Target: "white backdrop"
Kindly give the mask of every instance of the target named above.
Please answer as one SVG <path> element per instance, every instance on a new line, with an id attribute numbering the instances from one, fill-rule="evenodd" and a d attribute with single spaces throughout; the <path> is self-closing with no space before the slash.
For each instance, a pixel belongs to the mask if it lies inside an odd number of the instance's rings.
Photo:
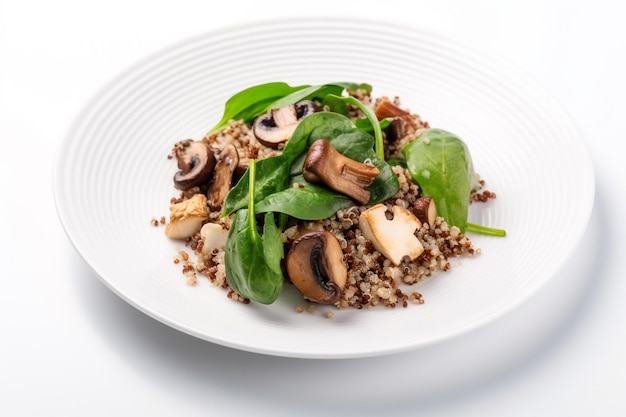
<path id="1" fill-rule="evenodd" d="M 328 415 L 525 416 L 586 415 L 617 416 L 626 414 L 626 302 L 626 283 L 620 255 L 626 230 L 626 200 L 622 181 L 626 176 L 621 149 L 625 134 L 621 132 L 626 92 L 626 30 L 622 22 L 626 9 L 619 1 L 400 1 L 220 2 L 218 8 L 205 1 L 110 1 L 99 4 L 67 0 L 53 2 L 0 0 L 0 136 L 5 147 L 0 154 L 0 180 L 4 194 L 0 210 L 0 237 L 3 249 L 0 300 L 2 339 L 0 346 L 0 414 L 13 416 L 208 415 Z M 311 15 L 390 19 L 494 51 L 532 75 L 564 106 L 583 133 L 596 169 L 596 201 L 590 225 L 572 260 L 543 291 L 518 310 L 476 333 L 425 350 L 371 359 L 319 361 L 277 358 L 232 350 L 195 339 L 145 316 L 110 292 L 81 259 L 62 230 L 55 211 L 51 180 L 55 150 L 72 122 L 91 97 L 120 72 L 158 50 L 209 30 L 270 18 L 286 18 Z M 537 331 L 521 341 L 514 333 L 530 325 Z M 503 351 L 486 358 L 484 352 L 494 352 L 494 344 L 503 345 Z"/>

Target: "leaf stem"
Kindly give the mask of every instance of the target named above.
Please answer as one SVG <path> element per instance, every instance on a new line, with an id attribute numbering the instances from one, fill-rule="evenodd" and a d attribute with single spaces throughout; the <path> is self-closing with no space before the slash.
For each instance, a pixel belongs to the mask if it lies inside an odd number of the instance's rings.
<path id="1" fill-rule="evenodd" d="M 255 212 L 254 201 L 255 178 L 256 174 L 256 161 L 251 158 L 249 166 L 249 191 L 248 214 L 248 224 L 251 230 L 256 230 Z"/>
<path id="2" fill-rule="evenodd" d="M 487 235 L 503 237 L 506 236 L 506 232 L 504 229 L 500 229 L 469 223 L 468 222 L 466 230 L 470 232 L 473 232 Z"/>

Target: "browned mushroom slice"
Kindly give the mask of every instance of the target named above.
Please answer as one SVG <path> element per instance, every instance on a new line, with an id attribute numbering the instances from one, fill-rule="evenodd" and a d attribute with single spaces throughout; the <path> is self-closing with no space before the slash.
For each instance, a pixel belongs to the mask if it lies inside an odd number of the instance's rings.
<path id="1" fill-rule="evenodd" d="M 175 155 L 177 159 L 179 171 L 174 175 L 174 185 L 179 189 L 184 191 L 196 186 L 202 185 L 208 181 L 212 173 L 216 163 L 216 159 L 213 153 L 205 142 L 190 140 L 186 140 L 178 143 L 175 147 Z"/>
<path id="2" fill-rule="evenodd" d="M 317 111 L 316 105 L 311 100 L 304 100 L 295 104 L 288 105 L 280 108 L 273 109 L 268 113 L 257 117 L 253 125 L 253 132 L 258 141 L 264 145 L 272 148 L 276 148 L 290 139 L 300 121 L 307 116 Z"/>
<path id="3" fill-rule="evenodd" d="M 347 279 L 347 267 L 343 259 L 343 253 L 340 245 L 336 237 L 328 231 L 320 231 L 306 233 L 296 240 L 287 254 L 285 266 L 287 274 L 292 283 L 300 290 L 304 297 L 311 301 L 323 304 L 333 304 L 338 301 L 345 287 Z"/>
<path id="4" fill-rule="evenodd" d="M 405 121 L 401 118 L 393 118 L 389 125 L 385 130 L 386 134 L 386 140 L 391 143 L 398 141 L 400 139 L 406 135 Z"/>
<path id="5" fill-rule="evenodd" d="M 333 148 L 329 141 L 322 139 L 317 139 L 310 147 L 303 166 L 303 175 L 306 180 L 313 183 L 322 183 L 334 190 L 350 197 L 361 204 L 366 204 L 369 200 L 371 193 L 367 188 L 371 185 L 374 180 L 379 174 L 379 169 L 374 166 L 365 164 L 351 159 L 341 154 Z"/>
<path id="6" fill-rule="evenodd" d="M 375 109 L 375 113 L 378 119 L 381 120 L 385 118 L 395 118 L 399 117 L 403 118 L 407 122 L 412 122 L 411 113 L 399 107 L 390 101 L 388 100 L 383 100 Z"/>
<path id="7" fill-rule="evenodd" d="M 434 227 L 437 215 L 436 206 L 433 198 L 429 196 L 423 196 L 416 200 L 413 205 L 413 210 L 417 218 L 423 223 L 429 224 L 430 229 Z"/>
<path id="8" fill-rule="evenodd" d="M 223 202 L 231 187 L 233 179 L 233 174 L 239 163 L 239 158 L 238 153 L 234 145 L 230 144 L 223 148 L 218 157 L 218 161 L 216 165 L 212 183 L 207 193 L 209 201 L 209 207 L 213 210 L 219 210 L 222 206 Z"/>
<path id="9" fill-rule="evenodd" d="M 249 167 L 250 162 L 250 158 L 243 158 L 239 157 L 239 162 L 233 174 L 233 183 L 237 183 L 245 173 Z"/>

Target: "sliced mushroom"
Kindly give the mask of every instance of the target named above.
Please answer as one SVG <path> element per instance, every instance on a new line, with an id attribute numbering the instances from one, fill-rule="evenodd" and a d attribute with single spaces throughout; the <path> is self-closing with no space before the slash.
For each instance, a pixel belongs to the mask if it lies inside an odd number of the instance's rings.
<path id="1" fill-rule="evenodd" d="M 379 121 L 385 118 L 401 118 L 406 124 L 414 126 L 414 122 L 412 118 L 411 113 L 399 107 L 390 101 L 388 100 L 383 100 L 375 109 L 375 114 Z"/>
<path id="2" fill-rule="evenodd" d="M 391 143 L 398 141 L 400 139 L 406 135 L 406 131 L 405 122 L 402 118 L 393 118 L 389 125 L 385 130 L 386 134 L 386 140 Z"/>
<path id="3" fill-rule="evenodd" d="M 347 278 L 347 267 L 343 259 L 343 253 L 340 245 L 336 237 L 328 231 L 320 231 L 305 233 L 293 243 L 287 255 L 285 265 L 287 274 L 292 283 L 300 290 L 304 297 L 311 301 L 323 304 L 334 304 L 339 300 L 346 284 Z"/>
<path id="4" fill-rule="evenodd" d="M 175 155 L 177 159 L 179 171 L 174 175 L 174 183 L 177 188 L 184 191 L 196 186 L 206 183 L 210 177 L 216 164 L 216 160 L 215 156 L 206 143 L 202 141 L 186 140 L 178 143 L 175 148 Z"/>
<path id="5" fill-rule="evenodd" d="M 295 104 L 288 105 L 280 108 L 273 109 L 268 113 L 257 117 L 253 125 L 253 132 L 258 141 L 264 145 L 272 148 L 276 148 L 281 144 L 289 140 L 300 121 L 307 116 L 317 111 L 316 105 L 311 100 L 304 100 Z"/>
<path id="6" fill-rule="evenodd" d="M 170 206 L 170 220 L 165 229 L 166 236 L 172 239 L 185 239 L 200 231 L 203 223 L 208 218 L 207 197 L 203 194 L 195 194 L 193 197 L 180 203 L 174 204 Z"/>
<path id="7" fill-rule="evenodd" d="M 212 210 L 219 210 L 222 206 L 223 202 L 231 187 L 233 180 L 233 175 L 239 163 L 239 156 L 237 150 L 234 145 L 228 144 L 223 148 L 218 157 L 218 161 L 215 167 L 213 180 L 207 193 L 209 206 Z"/>
<path id="8" fill-rule="evenodd" d="M 417 218 L 423 223 L 428 224 L 430 228 L 433 228 L 435 224 L 437 214 L 435 202 L 433 198 L 429 196 L 424 196 L 419 198 L 414 202 L 413 206 L 413 210 Z"/>
<path id="9" fill-rule="evenodd" d="M 350 197 L 361 204 L 365 204 L 369 201 L 371 192 L 367 189 L 379 174 L 379 169 L 375 166 L 362 163 L 351 159 L 341 154 L 325 139 L 317 139 L 310 147 L 303 166 L 303 175 L 306 180 L 313 183 L 322 183 L 334 190 Z"/>
<path id="10" fill-rule="evenodd" d="M 233 174 L 233 183 L 237 183 L 245 173 L 249 167 L 250 162 L 250 158 L 241 158 L 240 156 L 238 165 L 235 169 L 234 173 Z"/>
<path id="11" fill-rule="evenodd" d="M 375 112 L 378 119 L 381 120 L 386 118 L 391 119 L 391 123 L 386 129 L 386 138 L 387 142 L 392 143 L 404 137 L 409 132 L 411 132 L 417 127 L 411 113 L 399 107 L 390 101 L 388 100 L 384 100 L 376 107 Z"/>
<path id="12" fill-rule="evenodd" d="M 424 250 L 423 246 L 419 240 L 415 235 L 415 231 L 422 226 L 420 221 L 410 211 L 399 206 L 393 206 L 391 211 L 394 217 L 391 220 L 387 218 L 387 209 L 385 205 L 378 204 L 361 213 L 359 220 L 359 227 L 366 238 L 371 241 L 375 248 L 396 265 L 400 264 L 405 256 L 413 260 L 422 254 Z"/>

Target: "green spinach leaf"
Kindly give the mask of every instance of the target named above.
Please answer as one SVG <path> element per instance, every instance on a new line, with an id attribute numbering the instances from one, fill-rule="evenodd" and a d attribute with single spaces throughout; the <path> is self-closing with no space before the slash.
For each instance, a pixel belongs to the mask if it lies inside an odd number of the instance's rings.
<path id="1" fill-rule="evenodd" d="M 281 268 L 281 262 L 284 256 L 284 250 L 280 235 L 275 223 L 273 213 L 269 212 L 265 214 L 262 236 L 259 232 L 254 211 L 254 199 L 255 161 L 251 161 L 249 170 L 250 174 L 249 208 L 244 208 L 237 211 L 229 232 L 225 250 L 225 269 L 227 281 L 231 288 L 239 294 L 254 301 L 265 304 L 270 304 L 274 302 L 282 290 L 284 280 Z"/>
<path id="2" fill-rule="evenodd" d="M 438 215 L 442 217 L 451 225 L 457 226 L 464 233 L 468 223 L 468 212 L 470 193 L 476 181 L 476 177 L 468 148 L 463 141 L 452 133 L 439 129 L 429 129 L 418 138 L 403 148 L 402 152 L 406 160 L 407 166 L 414 180 L 418 183 L 424 194 L 432 197 L 435 201 Z"/>
<path id="3" fill-rule="evenodd" d="M 357 128 L 350 119 L 337 113 L 327 112 L 320 112 L 307 117 L 300 124 L 285 148 L 286 152 L 289 146 L 304 154 L 309 145 L 319 139 L 327 139 L 338 152 L 352 159 L 362 163 L 367 160 L 378 168 L 380 173 L 369 187 L 371 193 L 369 204 L 375 204 L 395 195 L 399 189 L 399 183 L 389 164 L 380 158 L 374 150 L 375 140 L 372 136 Z M 291 171 L 292 175 L 301 173 L 304 160 L 304 155 L 294 159 Z M 297 153 L 289 148 L 290 155 Z"/>
<path id="4" fill-rule="evenodd" d="M 344 208 L 353 203 L 349 198 L 324 187 L 310 184 L 301 177 L 302 167 L 309 145 L 319 138 L 327 139 L 341 154 L 360 162 L 368 161 L 379 168 L 380 173 L 369 187 L 371 194 L 369 204 L 373 204 L 386 200 L 398 192 L 399 183 L 389 164 L 379 158 L 374 150 L 374 137 L 356 128 L 349 118 L 333 112 L 320 112 L 311 115 L 301 121 L 280 155 L 257 161 L 257 177 L 254 198 L 263 212 L 270 211 L 288 214 L 299 219 L 312 220 L 327 218 L 340 208 Z M 227 196 L 222 216 L 226 216 L 234 211 L 247 206 L 249 198 L 249 176 L 247 171 L 240 180 L 231 190 Z M 304 189 L 297 189 L 292 186 L 295 182 L 305 184 Z M 314 198 L 312 191 L 320 192 L 320 198 Z"/>
<path id="5" fill-rule="evenodd" d="M 268 195 L 282 190 L 290 185 L 289 178 L 290 161 L 284 154 L 256 161 L 256 177 L 253 200 L 260 201 Z M 222 217 L 227 216 L 236 210 L 247 206 L 250 199 L 250 171 L 248 169 L 238 182 L 229 192 L 225 200 Z"/>
<path id="6" fill-rule="evenodd" d="M 257 213 L 262 213 L 272 211 L 286 214 L 293 217 L 303 220 L 316 220 L 328 218 L 334 215 L 338 210 L 352 206 L 354 203 L 349 197 L 335 192 L 327 188 L 306 182 L 302 176 L 293 178 L 294 183 L 301 184 L 301 186 L 291 187 L 268 196 L 257 204 L 255 209 Z"/>
<path id="7" fill-rule="evenodd" d="M 237 93 L 227 100 L 222 118 L 208 133 L 216 132 L 223 128 L 228 124 L 230 120 L 238 120 L 242 119 L 246 122 L 248 122 L 258 115 L 264 113 L 268 107 L 281 98 L 300 90 L 309 87 L 306 85 L 292 87 L 283 82 L 273 82 L 249 87 Z"/>
<path id="8" fill-rule="evenodd" d="M 317 139 L 322 138 L 329 140 L 345 132 L 356 129 L 350 119 L 337 113 L 327 112 L 317 112 L 301 120 L 291 137 L 283 149 L 283 154 L 292 162 L 299 156 L 307 151 L 308 147 Z"/>
<path id="9" fill-rule="evenodd" d="M 323 100 L 326 95 L 331 94 L 341 94 L 346 87 L 345 84 L 338 83 L 334 84 L 314 85 L 292 93 L 286 96 L 280 98 L 269 105 L 267 109 L 274 108 L 278 108 L 304 100 L 312 100 L 314 99 Z"/>
<path id="10" fill-rule="evenodd" d="M 366 118 L 357 118 L 355 122 L 356 127 L 366 132 L 374 132 L 374 128 L 372 125 L 370 120 Z M 378 122 L 381 130 L 383 130 L 389 126 L 391 122 L 391 118 L 384 118 Z"/>
<path id="11" fill-rule="evenodd" d="M 360 88 L 371 92 L 371 86 L 367 84 L 360 84 L 348 82 L 339 82 L 313 86 L 309 85 L 291 86 L 283 82 L 271 82 L 247 88 L 233 95 L 226 103 L 222 118 L 208 133 L 214 133 L 225 127 L 231 120 L 242 120 L 247 123 L 251 122 L 255 117 L 272 109 L 295 103 L 302 100 L 311 99 L 323 100 L 329 94 L 339 95 L 346 89 L 355 90 Z"/>
<path id="12" fill-rule="evenodd" d="M 283 276 L 279 266 L 284 253 L 279 233 L 275 225 L 272 213 L 267 213 L 265 217 L 264 232 L 262 237 L 258 231 L 255 216 L 246 209 L 239 209 L 236 214 L 230 230 L 225 251 L 225 264 L 227 281 L 231 288 L 239 294 L 254 301 L 264 304 L 270 304 L 274 302 L 282 290 L 283 284 Z"/>
<path id="13" fill-rule="evenodd" d="M 355 98 L 350 96 L 344 97 L 342 96 L 330 95 L 330 100 L 338 100 L 356 106 L 363 112 L 374 131 L 375 145 L 375 150 L 376 154 L 381 160 L 385 160 L 382 130 L 380 124 L 373 110 Z"/>

